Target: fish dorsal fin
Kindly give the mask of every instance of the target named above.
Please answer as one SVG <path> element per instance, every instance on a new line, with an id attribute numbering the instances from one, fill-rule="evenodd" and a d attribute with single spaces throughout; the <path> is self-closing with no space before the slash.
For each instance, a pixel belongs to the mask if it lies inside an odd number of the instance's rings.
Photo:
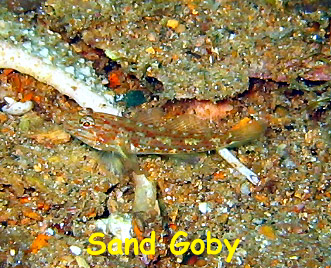
<path id="1" fill-rule="evenodd" d="M 156 107 L 143 111 L 139 111 L 134 114 L 131 118 L 133 120 L 140 123 L 157 128 L 162 127 L 169 130 L 174 130 L 174 131 L 190 133 L 195 134 L 207 134 L 216 131 L 212 129 L 209 121 L 200 118 L 193 114 L 184 114 L 178 115 L 174 117 L 172 116 L 170 117 L 165 114 L 161 108 Z"/>
<path id="2" fill-rule="evenodd" d="M 130 119 L 132 120 L 141 123 L 145 125 L 153 125 L 158 126 L 164 122 L 164 113 L 161 108 L 157 107 L 156 107 L 145 110 L 139 111 L 137 111 Z"/>
<path id="3" fill-rule="evenodd" d="M 193 114 L 183 114 L 181 115 L 174 117 L 176 118 L 169 119 L 164 122 L 163 126 L 167 129 L 175 130 L 179 132 L 185 132 L 195 134 L 193 133 L 200 134 L 210 134 L 214 131 L 207 120 L 203 120 L 199 118 Z"/>

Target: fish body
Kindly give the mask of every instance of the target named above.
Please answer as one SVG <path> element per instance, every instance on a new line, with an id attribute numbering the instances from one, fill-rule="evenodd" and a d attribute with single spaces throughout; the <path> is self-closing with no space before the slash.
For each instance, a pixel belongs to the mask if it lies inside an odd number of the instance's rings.
<path id="1" fill-rule="evenodd" d="M 77 113 L 66 116 L 64 123 L 64 128 L 72 135 L 92 147 L 98 150 L 120 152 L 131 154 L 175 154 L 201 152 L 210 151 L 222 147 L 226 147 L 237 142 L 241 142 L 245 140 L 250 140 L 260 134 L 264 127 L 262 123 L 258 121 L 251 125 L 247 135 L 242 129 L 231 131 L 224 133 L 214 133 L 210 131 L 201 132 L 183 131 L 174 128 L 170 128 L 163 124 L 156 125 L 143 123 L 127 118 L 101 113 L 83 114 Z"/>

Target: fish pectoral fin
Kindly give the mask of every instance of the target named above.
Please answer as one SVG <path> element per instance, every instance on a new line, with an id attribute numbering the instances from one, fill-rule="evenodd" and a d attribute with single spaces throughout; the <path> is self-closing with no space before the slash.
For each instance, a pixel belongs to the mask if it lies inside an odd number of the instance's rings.
<path id="1" fill-rule="evenodd" d="M 119 155 L 113 152 L 105 151 L 99 151 L 100 159 L 107 169 L 108 170 L 118 175 L 119 175 L 123 174 L 125 169 L 123 164 L 122 157 Z"/>
<path id="2" fill-rule="evenodd" d="M 139 165 L 137 157 L 135 154 L 131 154 L 125 150 L 125 148 L 118 146 L 118 148 L 116 148 L 115 153 L 119 155 L 123 164 L 123 167 L 128 171 L 133 171 L 137 173 L 139 173 L 140 168 Z"/>
<path id="3" fill-rule="evenodd" d="M 239 146 L 256 139 L 262 135 L 265 131 L 267 126 L 265 122 L 261 120 L 249 120 L 251 121 L 245 120 L 246 121 L 242 120 L 244 122 L 241 122 L 231 129 L 229 133 L 230 139 L 231 142 L 225 147 L 235 147 Z"/>
<path id="4" fill-rule="evenodd" d="M 138 174 L 140 169 L 138 161 L 136 155 L 126 155 L 120 154 L 116 152 L 110 151 L 100 151 L 100 156 L 101 160 L 109 171 L 111 171 L 119 175 L 124 173 L 133 171 L 137 173 Z"/>

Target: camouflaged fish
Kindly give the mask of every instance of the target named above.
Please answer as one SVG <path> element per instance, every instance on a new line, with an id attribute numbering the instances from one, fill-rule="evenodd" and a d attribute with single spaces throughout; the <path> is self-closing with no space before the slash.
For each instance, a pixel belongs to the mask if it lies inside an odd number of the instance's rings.
<path id="1" fill-rule="evenodd" d="M 95 113 L 87 114 L 79 112 L 65 117 L 64 124 L 64 128 L 72 135 L 95 149 L 105 151 L 111 151 L 125 154 L 175 154 L 204 152 L 214 150 L 218 148 L 233 146 L 254 139 L 264 131 L 266 125 L 261 121 L 251 121 L 237 126 L 229 131 L 224 133 L 220 133 L 208 131 L 202 132 L 186 131 L 171 124 L 161 124 L 157 125 L 140 122 L 136 120 L 102 113 Z"/>

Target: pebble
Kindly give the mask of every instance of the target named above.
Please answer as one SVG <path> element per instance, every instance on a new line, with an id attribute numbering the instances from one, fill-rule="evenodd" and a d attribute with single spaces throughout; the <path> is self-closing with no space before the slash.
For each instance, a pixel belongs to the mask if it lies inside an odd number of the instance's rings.
<path id="1" fill-rule="evenodd" d="M 250 184 L 246 182 L 242 184 L 241 187 L 241 193 L 244 195 L 249 195 L 251 193 L 250 188 Z"/>
<path id="2" fill-rule="evenodd" d="M 212 209 L 211 209 L 209 204 L 206 202 L 201 202 L 203 203 L 199 203 L 199 211 L 203 214 L 207 214 L 205 213 L 211 212 Z"/>
<path id="3" fill-rule="evenodd" d="M 76 246 L 72 245 L 74 246 L 70 246 L 70 250 L 75 256 L 76 254 L 76 256 L 81 254 L 82 253 L 82 249 L 80 247 Z"/>
<path id="4" fill-rule="evenodd" d="M 291 159 L 287 158 L 283 161 L 283 165 L 284 164 L 286 168 L 291 169 L 297 168 L 296 167 L 296 165 Z"/>

